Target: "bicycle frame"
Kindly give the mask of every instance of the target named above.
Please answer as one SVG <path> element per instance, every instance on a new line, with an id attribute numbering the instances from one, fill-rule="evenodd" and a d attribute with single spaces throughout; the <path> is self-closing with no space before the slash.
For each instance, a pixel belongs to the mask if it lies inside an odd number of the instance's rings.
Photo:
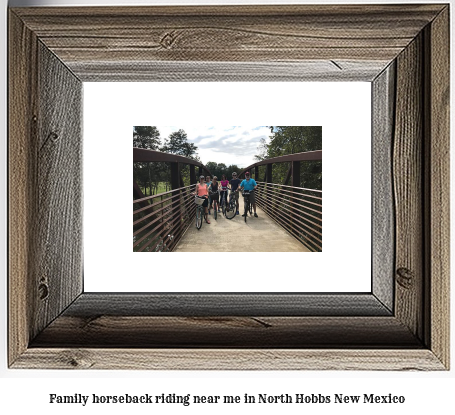
<path id="1" fill-rule="evenodd" d="M 244 202 L 244 219 L 246 223 L 248 213 L 250 213 L 251 206 L 250 199 L 250 191 L 247 191 L 248 192 L 247 194 L 246 191 L 243 194 Z"/>
<path id="2" fill-rule="evenodd" d="M 236 205 L 236 199 L 235 190 L 233 193 L 232 189 L 229 196 L 229 203 L 227 203 L 227 205 L 229 209 L 226 209 L 226 211 L 225 215 L 227 219 L 233 219 L 236 215 L 236 210 L 237 212 Z"/>
<path id="3" fill-rule="evenodd" d="M 195 216 L 196 222 L 195 224 L 197 229 L 198 229 L 199 231 L 202 226 L 203 219 L 207 220 L 207 216 L 204 211 L 204 206 L 203 208 L 202 204 L 197 204 L 196 208 L 196 212 Z"/>
<path id="4" fill-rule="evenodd" d="M 222 209 L 223 214 L 225 214 L 226 208 L 227 205 L 228 207 L 227 200 L 227 189 L 226 191 L 222 191 L 223 193 L 222 200 L 221 198 L 220 205 Z"/>

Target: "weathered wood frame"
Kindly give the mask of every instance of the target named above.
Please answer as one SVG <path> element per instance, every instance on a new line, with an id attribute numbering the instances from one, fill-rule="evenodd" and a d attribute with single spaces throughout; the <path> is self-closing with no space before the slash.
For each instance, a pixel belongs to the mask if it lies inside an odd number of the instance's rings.
<path id="1" fill-rule="evenodd" d="M 188 7 L 30 8 L 10 9 L 9 16 L 9 362 L 10 368 L 179 369 L 303 369 L 444 370 L 449 368 L 449 5 L 412 5 Z M 373 106 L 373 291 L 365 294 L 269 294 L 215 294 L 135 295 L 83 293 L 82 229 L 81 124 L 82 82 L 98 80 L 219 81 L 359 80 L 372 82 Z"/>

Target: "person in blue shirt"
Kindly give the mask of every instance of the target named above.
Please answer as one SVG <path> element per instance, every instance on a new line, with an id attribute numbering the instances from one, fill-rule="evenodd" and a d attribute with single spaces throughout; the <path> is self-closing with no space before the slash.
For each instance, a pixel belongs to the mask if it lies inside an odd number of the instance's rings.
<path id="1" fill-rule="evenodd" d="M 258 218 L 258 216 L 256 212 L 255 193 L 253 190 L 257 189 L 257 184 L 254 179 L 250 178 L 250 173 L 246 171 L 245 175 L 245 179 L 241 182 L 240 187 L 241 191 L 246 190 L 252 191 L 250 193 L 250 201 L 253 207 L 254 213 L 254 217 Z M 242 216 L 246 216 L 245 212 Z"/>

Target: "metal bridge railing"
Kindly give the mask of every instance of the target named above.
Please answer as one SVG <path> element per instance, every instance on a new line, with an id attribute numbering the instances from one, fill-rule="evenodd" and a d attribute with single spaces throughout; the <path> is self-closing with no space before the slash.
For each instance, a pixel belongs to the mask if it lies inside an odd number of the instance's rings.
<path id="1" fill-rule="evenodd" d="M 195 214 L 195 205 L 193 202 L 194 197 L 190 195 L 195 191 L 195 184 L 194 184 L 166 192 L 146 197 L 139 199 L 133 200 L 133 252 L 159 252 L 172 251 L 187 229 L 193 221 Z"/>
<path id="2" fill-rule="evenodd" d="M 133 201 L 133 251 L 142 252 L 172 251 L 192 222 L 195 215 L 195 206 L 191 194 L 195 189 L 197 178 L 204 171 L 211 176 L 213 176 L 207 168 L 198 161 L 177 155 L 137 148 L 133 148 L 133 162 L 166 162 L 170 164 L 171 191 L 151 196 L 144 197 L 137 183 L 133 181 L 134 196 L 138 198 Z M 257 203 L 269 216 L 307 247 L 311 251 L 322 251 L 322 190 L 301 188 L 300 162 L 322 161 L 322 150 L 291 154 L 260 161 L 248 167 L 238 174 L 239 178 L 246 171 L 252 171 L 258 184 Z M 290 166 L 283 184 L 273 183 L 273 167 L 274 163 L 286 163 Z M 181 171 L 181 165 L 189 165 L 190 185 L 184 186 Z M 265 166 L 265 177 L 263 182 L 258 181 L 260 166 Z M 200 169 L 196 175 L 196 167 Z"/>
<path id="3" fill-rule="evenodd" d="M 211 175 L 210 171 L 199 161 L 178 155 L 140 148 L 133 148 L 133 163 L 147 163 L 162 162 L 169 163 L 171 191 L 145 197 L 137 183 L 133 179 L 133 191 L 135 199 L 133 201 L 133 252 L 157 252 L 172 251 L 192 222 L 196 209 L 191 193 L 194 192 L 197 180 L 196 166 L 199 170 L 197 175 L 201 175 L 203 171 Z M 189 165 L 190 185 L 185 187 L 181 171 L 183 165 Z"/>
<path id="4" fill-rule="evenodd" d="M 273 183 L 261 182 L 257 182 L 258 185 L 256 199 L 257 204 L 274 220 L 302 243 L 311 251 L 317 252 L 322 251 L 322 191 Z"/>

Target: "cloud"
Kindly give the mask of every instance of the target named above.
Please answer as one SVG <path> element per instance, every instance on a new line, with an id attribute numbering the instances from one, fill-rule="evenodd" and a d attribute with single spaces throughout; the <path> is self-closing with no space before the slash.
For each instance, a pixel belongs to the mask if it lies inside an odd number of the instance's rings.
<path id="1" fill-rule="evenodd" d="M 215 139 L 217 138 L 213 135 L 207 135 L 203 136 L 199 136 L 193 139 L 192 141 L 195 143 L 196 143 L 205 139 L 211 139 L 211 138 Z"/>
<path id="2" fill-rule="evenodd" d="M 264 138 L 268 139 L 270 132 L 269 128 L 261 126 L 211 126 L 207 127 L 201 126 L 175 126 L 171 127 L 158 127 L 162 137 L 168 137 L 171 132 L 183 129 L 187 134 L 189 142 L 193 143 L 198 147 L 197 151 L 201 159 L 204 164 L 210 161 L 228 164 L 236 164 L 240 167 L 245 167 L 255 162 L 254 156 L 258 153 L 257 147 L 260 143 L 260 139 Z"/>
<path id="3" fill-rule="evenodd" d="M 220 141 L 227 140 L 231 138 L 237 137 L 237 135 L 235 134 L 228 134 L 230 135 L 225 135 L 219 138 Z"/>

